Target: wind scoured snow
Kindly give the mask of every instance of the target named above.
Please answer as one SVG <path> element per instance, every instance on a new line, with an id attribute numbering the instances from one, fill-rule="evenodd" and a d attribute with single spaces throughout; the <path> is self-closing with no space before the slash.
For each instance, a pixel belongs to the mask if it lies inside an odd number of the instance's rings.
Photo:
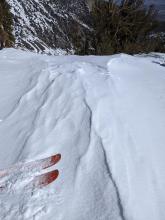
<path id="1" fill-rule="evenodd" d="M 60 176 L 56 181 L 43 189 L 32 192 L 26 191 L 24 186 L 32 177 L 32 173 L 20 173 L 19 171 L 8 180 L 9 188 L 8 192 L 0 194 L 0 218 L 6 220 L 32 219 L 67 220 L 147 220 L 165 220 L 165 173 L 164 150 L 165 138 L 164 134 L 165 126 L 165 68 L 159 64 L 157 57 L 155 63 L 151 57 L 134 57 L 122 54 L 113 56 L 101 57 L 88 56 L 88 57 L 69 56 L 53 57 L 10 49 L 0 51 L 0 169 L 11 167 L 14 163 L 32 161 L 59 153 L 61 153 L 63 159 L 54 167 L 60 171 Z M 12 182 L 17 183 L 13 190 Z"/>

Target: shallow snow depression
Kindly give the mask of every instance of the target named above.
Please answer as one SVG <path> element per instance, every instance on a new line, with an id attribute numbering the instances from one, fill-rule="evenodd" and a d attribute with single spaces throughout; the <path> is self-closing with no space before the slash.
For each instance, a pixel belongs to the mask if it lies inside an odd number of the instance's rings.
<path id="1" fill-rule="evenodd" d="M 60 172 L 59 178 L 53 183 L 44 188 L 33 191 L 26 191 L 24 186 L 29 182 L 33 174 L 29 171 L 27 174 L 19 171 L 11 174 L 9 179 L 0 178 L 0 185 L 5 181 L 8 185 L 8 190 L 0 193 L 0 219 L 7 220 L 37 219 L 64 220 L 165 220 L 165 134 L 165 68 L 158 64 L 165 56 L 161 55 L 155 57 L 134 57 L 122 54 L 108 57 L 87 57 L 69 56 L 53 57 L 35 54 L 12 49 L 7 49 L 0 52 L 0 170 L 6 169 L 19 162 L 28 162 L 47 157 L 61 152 L 62 160 L 55 166 Z"/>

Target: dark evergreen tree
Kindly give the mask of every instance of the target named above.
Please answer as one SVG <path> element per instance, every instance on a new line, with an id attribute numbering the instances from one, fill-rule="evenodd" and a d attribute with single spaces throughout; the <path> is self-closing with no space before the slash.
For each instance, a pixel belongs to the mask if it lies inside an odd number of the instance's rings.
<path id="1" fill-rule="evenodd" d="M 91 14 L 92 14 L 95 32 L 96 46 L 97 54 L 111 54 L 121 52 L 131 53 L 129 54 L 144 52 L 148 52 L 156 50 L 154 47 L 153 39 L 150 38 L 151 34 L 155 29 L 158 25 L 157 16 L 157 11 L 153 5 L 146 7 L 143 0 L 123 0 L 118 4 L 113 0 L 106 1 L 102 0 L 95 0 Z"/>
<path id="2" fill-rule="evenodd" d="M 10 12 L 10 7 L 6 0 L 0 0 L 0 32 L 5 32 L 7 40 L 6 41 L 6 46 L 12 46 L 14 43 L 14 37 L 12 33 L 13 29 L 13 21 L 12 14 Z"/>

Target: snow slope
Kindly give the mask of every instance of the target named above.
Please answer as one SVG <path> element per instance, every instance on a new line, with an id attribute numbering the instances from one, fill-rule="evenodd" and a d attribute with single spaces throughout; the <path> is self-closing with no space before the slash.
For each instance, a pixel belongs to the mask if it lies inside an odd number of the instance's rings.
<path id="1" fill-rule="evenodd" d="M 11 12 L 13 16 L 14 28 L 13 34 L 15 38 L 15 47 L 33 51 L 40 53 L 55 54 L 61 54 L 72 53 L 75 48 L 75 36 L 73 36 L 73 27 L 77 27 L 76 32 L 78 29 L 81 33 L 81 38 L 84 36 L 88 37 L 94 34 L 93 33 L 89 11 L 87 4 L 85 0 L 33 0 L 7 0 L 11 8 Z M 84 43 L 83 38 L 80 43 Z"/>
<path id="2" fill-rule="evenodd" d="M 53 57 L 24 52 L 12 49 L 6 49 L 0 52 L 0 165 L 1 169 L 7 168 L 18 162 L 31 161 L 49 156 L 61 152 L 62 158 L 55 168 L 60 170 L 60 176 L 55 182 L 43 189 L 32 192 L 26 191 L 23 186 L 32 178 L 32 173 L 23 173 L 19 171 L 8 179 L 9 190 L 5 193 L 0 192 L 0 218 L 6 220 L 32 219 L 67 220 L 161 220 L 165 220 L 165 164 L 164 160 L 165 146 L 165 68 L 160 65 L 165 56 L 160 54 L 155 57 L 133 57 L 124 54 L 106 57 L 87 57 L 69 56 Z M 2 178 L 0 184 L 7 180 Z M 13 182 L 17 184 L 13 189 Z"/>

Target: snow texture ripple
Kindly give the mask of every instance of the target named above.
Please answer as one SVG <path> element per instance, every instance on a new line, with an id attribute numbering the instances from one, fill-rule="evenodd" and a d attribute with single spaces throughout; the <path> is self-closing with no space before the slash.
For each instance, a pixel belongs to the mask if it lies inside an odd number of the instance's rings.
<path id="1" fill-rule="evenodd" d="M 164 145 L 165 141 L 164 133 L 165 127 L 165 68 L 160 63 L 164 56 L 160 54 L 157 58 L 146 56 L 134 57 L 122 54 L 113 56 L 101 57 L 91 56 L 87 57 L 69 56 L 54 57 L 30 53 L 12 49 L 6 49 L 0 52 L 0 167 L 1 171 L 19 162 L 23 163 L 45 158 L 58 153 L 62 154 L 62 160 L 55 166 L 60 172 L 60 176 L 55 182 L 44 188 L 33 191 L 26 190 L 24 186 L 30 181 L 33 175 L 32 171 L 25 172 L 19 171 L 11 175 L 8 180 L 9 189 L 7 193 L 0 192 L 0 218 L 6 220 L 46 219 L 53 220 L 84 220 L 88 219 L 97 220 L 165 220 L 165 193 L 164 189 L 165 181 Z M 3 177 L 0 182 L 4 181 Z"/>

